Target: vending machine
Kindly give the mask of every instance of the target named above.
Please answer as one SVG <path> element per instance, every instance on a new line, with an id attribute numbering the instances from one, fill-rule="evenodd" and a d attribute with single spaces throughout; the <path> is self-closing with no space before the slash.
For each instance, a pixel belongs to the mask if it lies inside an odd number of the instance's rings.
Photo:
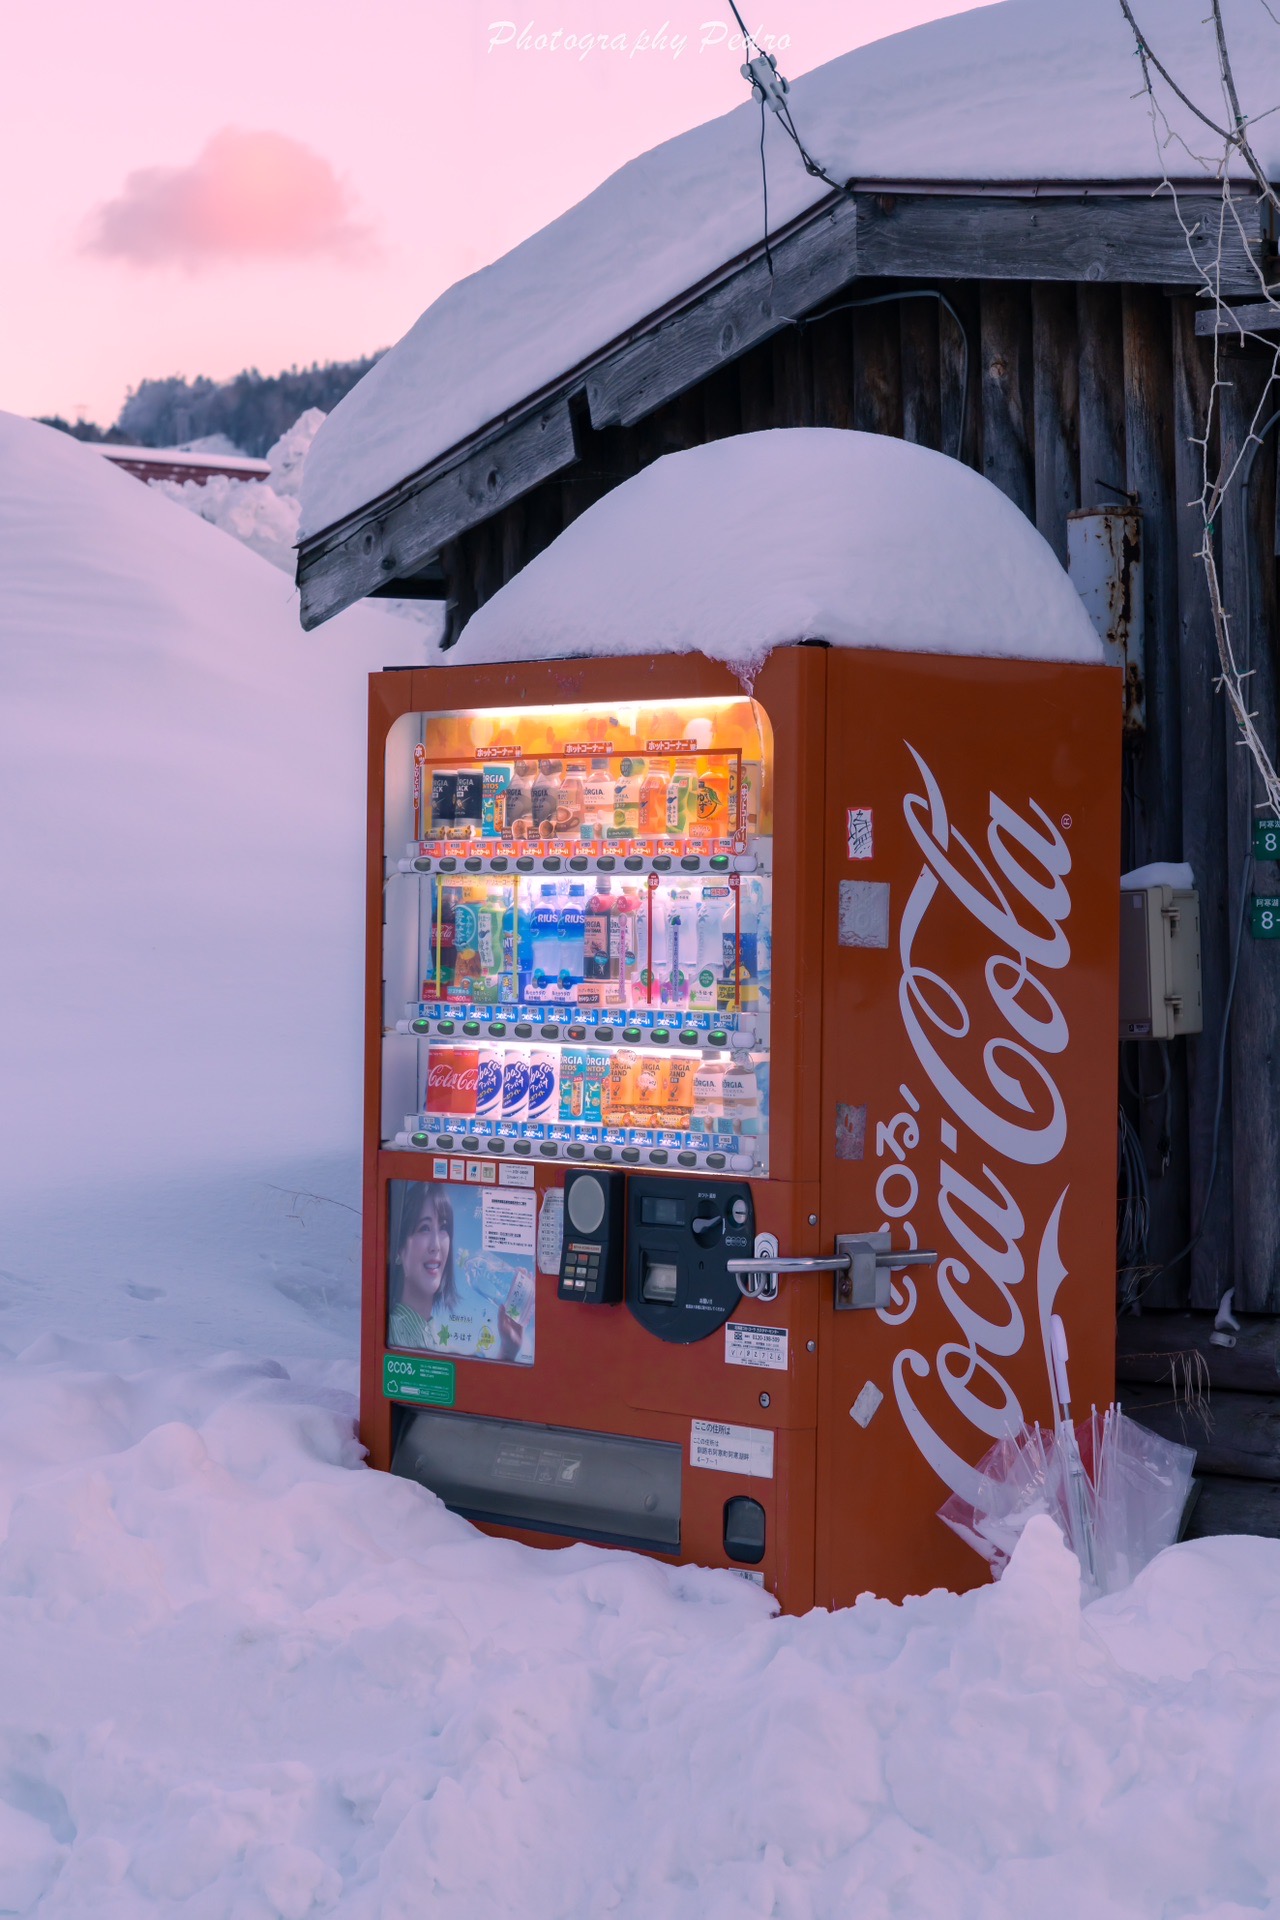
<path id="1" fill-rule="evenodd" d="M 775 650 L 749 684 L 699 654 L 403 669 L 372 676 L 361 1432 L 373 1465 L 416 1479 L 481 1528 L 546 1548 L 579 1540 L 739 1571 L 793 1611 L 980 1581 L 984 1566 L 935 1516 L 1001 1434 L 1055 1413 L 1047 1351 L 1051 1315 L 1066 1323 L 1076 1406 L 1112 1397 L 1120 690 L 1111 668 L 796 645 Z"/>

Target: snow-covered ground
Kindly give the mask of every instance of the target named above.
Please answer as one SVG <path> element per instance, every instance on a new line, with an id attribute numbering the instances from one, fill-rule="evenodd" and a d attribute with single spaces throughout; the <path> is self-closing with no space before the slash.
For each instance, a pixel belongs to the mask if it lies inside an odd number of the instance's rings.
<path id="1" fill-rule="evenodd" d="M 1080 1612 L 1077 1568 L 1048 1521 L 1033 1521 L 1000 1587 L 779 1620 L 762 1592 L 734 1577 L 583 1547 L 544 1553 L 485 1539 L 416 1486 L 366 1471 L 353 1438 L 357 1220 L 354 1170 L 363 669 L 417 653 L 416 629 L 367 607 L 304 640 L 287 580 L 244 548 L 48 431 L 0 417 L 0 890 L 0 1114 L 0 1915 L 186 1920 L 580 1920 L 837 1920 L 1248 1920 L 1280 1913 L 1280 1543 L 1222 1539 L 1170 1550 L 1124 1595 Z"/>

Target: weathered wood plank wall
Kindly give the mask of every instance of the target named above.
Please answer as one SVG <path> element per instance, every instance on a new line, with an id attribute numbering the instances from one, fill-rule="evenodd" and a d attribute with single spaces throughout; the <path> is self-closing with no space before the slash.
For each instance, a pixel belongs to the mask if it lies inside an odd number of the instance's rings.
<path id="1" fill-rule="evenodd" d="M 1122 859 L 1127 867 L 1158 859 L 1190 859 L 1201 890 L 1205 1029 L 1198 1040 L 1125 1049 L 1126 1104 L 1141 1136 L 1153 1200 L 1146 1299 L 1152 1306 L 1211 1305 L 1234 1283 L 1237 1307 L 1280 1313 L 1280 946 L 1243 939 L 1218 1120 L 1223 1021 L 1235 945 L 1250 812 L 1256 796 L 1215 685 L 1216 655 L 1202 567 L 1197 436 L 1202 434 L 1212 374 L 1212 342 L 1195 337 L 1194 301 L 1149 287 L 1001 279 L 940 284 L 963 324 L 968 343 L 936 297 L 883 302 L 884 278 L 847 286 L 816 316 L 765 339 L 630 425 L 593 430 L 584 412 L 575 420 L 579 461 L 454 541 L 442 556 L 456 626 L 593 501 L 661 454 L 743 431 L 797 425 L 861 428 L 955 453 L 963 417 L 963 458 L 1003 489 L 1065 559 L 1067 514 L 1128 495 L 1143 513 L 1148 730 L 1126 749 Z M 1268 451 L 1251 473 L 1248 540 L 1238 496 L 1219 529 L 1227 594 L 1238 606 L 1249 565 L 1249 646 L 1256 700 L 1275 739 L 1277 458 Z M 1270 359 L 1229 347 L 1223 434 L 1243 436 Z M 921 293 L 937 283 L 903 283 L 894 291 Z"/>

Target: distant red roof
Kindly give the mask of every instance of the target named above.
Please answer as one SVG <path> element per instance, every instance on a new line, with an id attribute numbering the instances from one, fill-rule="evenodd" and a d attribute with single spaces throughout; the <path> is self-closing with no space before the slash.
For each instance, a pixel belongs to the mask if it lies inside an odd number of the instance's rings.
<path id="1" fill-rule="evenodd" d="M 85 443 L 110 462 L 144 481 L 161 479 L 202 484 L 212 477 L 221 476 L 248 481 L 266 480 L 270 470 L 267 461 L 243 456 L 169 448 L 136 447 L 111 443 Z"/>

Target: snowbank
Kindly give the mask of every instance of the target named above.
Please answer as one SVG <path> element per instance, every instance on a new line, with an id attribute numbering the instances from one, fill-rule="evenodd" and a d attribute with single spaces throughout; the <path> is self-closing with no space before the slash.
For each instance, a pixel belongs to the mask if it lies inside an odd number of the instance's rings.
<path id="1" fill-rule="evenodd" d="M 420 631 L 372 606 L 352 610 L 331 634 L 303 636 L 292 586 L 276 569 L 56 431 L 0 414 L 0 1003 L 0 1199 L 48 1202 L 60 1219 L 101 1183 L 293 1163 L 355 1151 L 358 1143 L 366 673 L 370 667 L 421 657 Z"/>
<path id="2" fill-rule="evenodd" d="M 583 1546 L 543 1553 L 482 1538 L 417 1486 L 362 1470 L 350 1436 L 350 1405 L 324 1367 L 285 1370 L 273 1357 L 204 1359 L 136 1342 L 90 1348 L 47 1334 L 0 1371 L 0 1910 L 59 1920 L 234 1916 L 236 1920 L 567 1920 L 738 1920 L 768 1914 L 809 1919 L 1162 1920 L 1179 1913 L 1233 1920 L 1274 1911 L 1280 1866 L 1270 1769 L 1280 1735 L 1280 1543 L 1232 1538 L 1171 1549 L 1122 1597 L 1080 1612 L 1077 1569 L 1049 1521 L 1033 1520 L 1001 1587 L 777 1620 L 763 1594 L 727 1573 L 680 1569 Z"/>
<path id="3" fill-rule="evenodd" d="M 580 203 L 492 265 L 447 290 L 330 414 L 308 465 L 301 528 L 308 537 L 360 508 L 572 368 L 761 239 L 760 110 L 750 103 L 674 139 L 623 167 Z M 1129 30 L 1116 0 L 1006 0 L 862 46 L 794 81 L 790 105 L 808 150 L 839 180 L 1032 182 L 1160 179 L 1162 166 Z M 1212 23 L 1201 0 L 1146 0 L 1137 15 L 1164 63 L 1208 111 L 1223 110 Z M 1280 34 L 1261 0 L 1226 0 L 1224 11 L 1246 114 L 1272 109 L 1280 92 Z M 824 197 L 829 189 L 805 173 L 794 148 L 768 115 L 770 223 L 778 229 Z M 1170 169 L 1184 177 L 1213 176 L 1221 149 L 1164 88 Z M 1251 127 L 1259 158 L 1273 179 L 1280 170 L 1280 117 Z"/>
<path id="4" fill-rule="evenodd" d="M 828 429 L 782 429 L 728 438 L 661 458 L 591 506 L 471 618 L 448 662 L 699 650 L 751 673 L 773 646 L 811 637 L 846 646 L 1076 661 L 1101 661 L 1104 652 L 1077 594 L 1049 546 L 1020 511 L 989 481 L 945 456 L 890 437 Z"/>

